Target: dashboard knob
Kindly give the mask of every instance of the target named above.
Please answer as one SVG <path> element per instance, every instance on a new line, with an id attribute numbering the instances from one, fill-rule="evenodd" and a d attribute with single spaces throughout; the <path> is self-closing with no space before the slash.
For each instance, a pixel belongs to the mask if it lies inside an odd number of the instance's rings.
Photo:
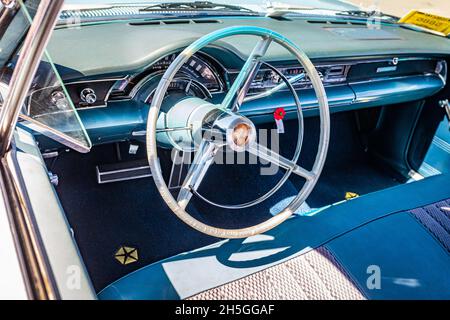
<path id="1" fill-rule="evenodd" d="M 90 88 L 86 88 L 81 91 L 80 97 L 81 101 L 86 102 L 86 103 L 91 105 L 95 103 L 97 101 L 97 97 L 95 92 L 94 90 Z"/>
<path id="2" fill-rule="evenodd" d="M 52 104 L 60 109 L 64 109 L 67 108 L 68 104 L 68 102 L 65 94 L 61 91 L 56 91 L 51 94 L 51 102 Z"/>

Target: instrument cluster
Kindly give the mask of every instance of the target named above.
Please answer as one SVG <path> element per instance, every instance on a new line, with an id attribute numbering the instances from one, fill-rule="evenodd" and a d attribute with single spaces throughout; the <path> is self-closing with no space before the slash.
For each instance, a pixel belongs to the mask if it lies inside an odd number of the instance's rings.
<path id="1" fill-rule="evenodd" d="M 80 110 L 107 106 L 108 101 L 120 101 L 134 99 L 139 92 L 148 92 L 145 101 L 149 105 L 152 101 L 153 93 L 163 74 L 176 58 L 179 53 L 174 53 L 163 57 L 155 62 L 144 72 L 137 75 L 116 79 L 83 81 L 66 84 L 67 91 L 76 108 Z M 194 55 L 181 67 L 167 91 L 167 95 L 176 96 L 195 96 L 205 99 L 211 98 L 213 93 L 224 92 L 226 88 L 223 78 L 220 73 L 224 68 L 201 52 Z M 263 64 L 252 83 L 249 90 L 250 95 L 274 88 L 283 82 L 283 77 L 290 81 L 295 90 L 311 87 L 311 81 L 303 68 L 298 66 L 270 66 Z M 325 86 L 345 83 L 350 69 L 350 65 L 344 64 L 335 64 L 331 65 L 318 65 L 316 68 Z M 62 88 L 58 87 L 47 87 L 33 92 L 30 101 L 30 105 L 51 104 L 57 105 L 59 102 L 58 97 L 63 95 Z M 228 70 L 228 78 L 232 84 L 239 73 L 239 70 Z"/>
<path id="2" fill-rule="evenodd" d="M 223 90 L 223 84 L 214 67 L 205 59 L 199 55 L 194 55 L 183 65 L 177 75 L 179 77 L 185 77 L 190 79 L 198 83 L 205 87 L 208 91 L 213 92 L 218 92 Z M 150 67 L 149 72 L 151 74 L 163 73 L 177 57 L 176 52 L 163 58 L 159 60 Z"/>
<path id="3" fill-rule="evenodd" d="M 312 86 L 308 75 L 307 75 L 302 67 L 277 67 L 277 72 L 263 65 L 253 81 L 249 90 L 249 94 L 261 92 L 276 87 L 283 82 L 280 72 L 288 81 L 294 78 L 297 78 L 291 83 L 295 90 L 296 89 L 310 88 Z M 350 66 L 346 65 L 335 65 L 331 66 L 316 66 L 319 75 L 325 86 L 328 85 L 344 83 L 346 82 L 347 76 Z M 235 79 L 238 73 L 232 73 L 231 79 Z"/>

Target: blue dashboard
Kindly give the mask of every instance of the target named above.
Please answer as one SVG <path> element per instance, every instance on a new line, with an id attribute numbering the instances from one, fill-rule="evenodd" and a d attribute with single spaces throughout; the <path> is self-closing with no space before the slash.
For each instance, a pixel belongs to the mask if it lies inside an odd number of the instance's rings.
<path id="1" fill-rule="evenodd" d="M 330 62 L 328 61 L 315 62 L 324 83 L 330 108 L 332 113 L 420 100 L 431 96 L 439 91 L 445 86 L 447 66 L 445 60 L 439 58 L 419 57 L 378 57 L 380 58 Z M 121 77 L 114 79 L 101 79 L 67 82 L 66 86 L 77 109 L 80 117 L 94 145 L 134 139 L 144 139 L 147 115 L 153 93 L 163 72 L 174 58 L 175 54 L 162 58 L 142 74 Z M 237 71 L 233 69 L 227 69 L 206 54 L 194 56 L 180 72 L 169 89 L 169 95 L 198 96 L 216 103 L 221 102 Z M 273 113 L 278 106 L 286 109 L 288 119 L 296 117 L 296 104 L 289 90 L 280 90 L 270 95 L 244 103 L 241 108 L 241 113 L 257 123 L 273 121 Z M 305 117 L 316 116 L 318 112 L 318 101 L 306 76 L 292 84 L 299 97 Z M 250 97 L 269 91 L 280 83 L 280 76 L 268 68 L 262 67 L 252 84 L 249 93 Z M 291 64 L 278 65 L 274 68 L 288 80 L 304 72 L 300 66 Z M 95 102 L 88 103 L 82 96 L 86 90 L 92 90 L 96 95 Z M 56 89 L 50 88 L 48 96 Z M 46 145 L 50 149 L 58 146 Z M 39 94 L 40 99 L 45 95 Z"/>
<path id="2" fill-rule="evenodd" d="M 181 50 L 195 38 L 228 24 L 236 23 L 237 18 L 191 22 L 180 26 L 161 22 L 157 25 L 148 23 L 122 23 L 88 26 L 78 29 L 62 28 L 56 30 L 48 50 L 63 79 L 65 86 L 94 145 L 136 139 L 144 139 L 147 115 L 154 91 L 163 73 Z M 332 21 L 311 21 L 303 19 L 285 22 L 270 20 L 266 18 L 240 18 L 239 23 L 269 27 L 296 41 L 299 36 L 292 28 L 295 24 L 302 28 L 302 47 L 312 60 L 324 84 L 331 113 L 417 101 L 433 96 L 447 84 L 447 58 L 450 51 L 449 40 L 402 29 L 395 25 L 383 25 L 383 33 L 371 32 L 370 37 L 363 32 L 367 27 L 359 22 L 351 21 L 335 26 Z M 287 119 L 296 117 L 295 102 L 288 88 L 265 95 L 285 80 L 298 79 L 291 84 L 298 94 L 304 116 L 309 117 L 318 115 L 318 102 L 307 75 L 298 63 L 276 49 L 268 52 L 267 65 L 261 67 L 249 90 L 249 97 L 263 97 L 259 99 L 250 99 L 242 105 L 240 112 L 257 123 L 273 122 L 273 113 L 278 106 L 287 109 Z M 208 47 L 191 58 L 181 70 L 169 88 L 169 95 L 174 97 L 197 96 L 215 103 L 220 103 L 246 60 L 244 49 L 254 45 L 243 39 L 237 39 Z M 29 104 L 40 104 L 39 99 L 50 99 L 60 87 L 39 88 L 39 95 L 30 94 Z M 77 46 L 73 47 L 72 42 L 83 38 L 85 43 L 94 45 L 87 51 Z M 46 141 L 40 145 L 46 150 L 56 149 L 59 145 Z M 103 37 L 108 45 L 93 42 L 99 37 Z M 126 35 L 125 30 L 133 30 L 133 35 Z M 320 43 L 315 40 L 322 36 Z"/>

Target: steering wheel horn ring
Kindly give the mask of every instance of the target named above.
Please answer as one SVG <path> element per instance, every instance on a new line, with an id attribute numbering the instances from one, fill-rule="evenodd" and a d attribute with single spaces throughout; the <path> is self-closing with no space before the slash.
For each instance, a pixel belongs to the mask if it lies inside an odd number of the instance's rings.
<path id="1" fill-rule="evenodd" d="M 328 149 L 330 132 L 330 118 L 327 99 L 323 84 L 317 71 L 311 61 L 299 47 L 281 35 L 265 28 L 245 26 L 237 26 L 218 30 L 202 37 L 183 50 L 164 73 L 155 92 L 149 112 L 147 127 L 147 156 L 155 184 L 163 199 L 176 216 L 193 228 L 205 234 L 220 238 L 244 238 L 262 233 L 275 227 L 290 217 L 301 205 L 312 191 L 319 177 L 324 165 Z M 160 109 L 164 99 L 165 93 L 176 74 L 192 55 L 213 42 L 236 35 L 250 35 L 259 37 L 260 39 L 242 68 L 223 101 L 217 108 L 223 112 L 212 123 L 212 132 L 218 132 L 223 135 L 226 145 L 238 152 L 246 151 L 281 168 L 286 169 L 286 174 L 276 187 L 280 187 L 291 173 L 303 177 L 306 181 L 296 197 L 282 211 L 266 221 L 250 227 L 238 229 L 224 229 L 208 225 L 196 219 L 187 212 L 186 208 L 193 194 L 198 195 L 197 190 L 209 167 L 213 162 L 218 149 L 224 145 L 208 139 L 201 139 L 192 164 L 182 185 L 177 200 L 173 197 L 164 180 L 157 152 L 157 126 Z M 319 145 L 314 164 L 311 170 L 304 169 L 297 164 L 303 137 L 303 131 L 299 132 L 300 138 L 292 161 L 287 159 L 258 143 L 256 137 L 256 129 L 251 120 L 238 114 L 239 109 L 261 64 L 261 59 L 265 54 L 272 42 L 279 44 L 296 57 L 308 75 L 318 100 L 320 120 L 320 132 Z M 298 97 L 289 82 L 288 85 L 297 103 L 300 125 L 303 120 Z"/>

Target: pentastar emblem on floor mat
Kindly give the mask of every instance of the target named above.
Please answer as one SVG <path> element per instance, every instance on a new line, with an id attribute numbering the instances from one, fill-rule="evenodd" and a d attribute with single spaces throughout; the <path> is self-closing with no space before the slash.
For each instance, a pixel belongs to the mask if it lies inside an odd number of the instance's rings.
<path id="1" fill-rule="evenodd" d="M 117 261 L 121 264 L 123 265 L 127 265 L 138 261 L 138 251 L 136 248 L 125 246 L 121 246 L 117 251 L 114 256 Z"/>
<path id="2" fill-rule="evenodd" d="M 360 196 L 356 193 L 352 192 L 346 192 L 345 197 L 346 201 L 347 200 L 353 199 L 358 197 Z"/>

